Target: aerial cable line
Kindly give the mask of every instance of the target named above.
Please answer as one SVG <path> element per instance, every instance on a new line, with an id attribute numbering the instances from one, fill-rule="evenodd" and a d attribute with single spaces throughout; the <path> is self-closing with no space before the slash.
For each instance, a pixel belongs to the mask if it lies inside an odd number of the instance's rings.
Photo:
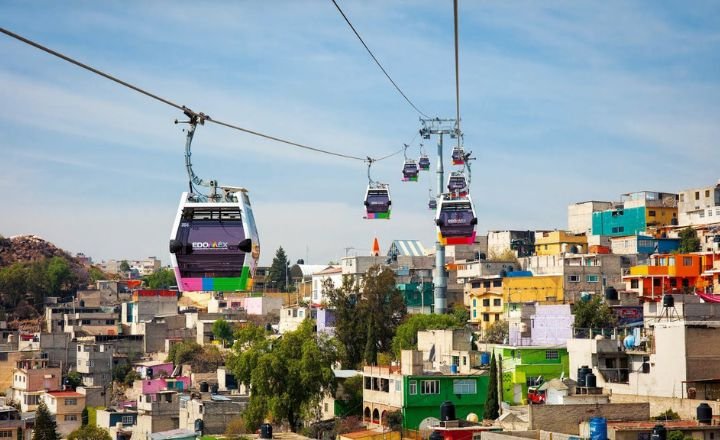
<path id="1" fill-rule="evenodd" d="M 460 114 L 460 97 L 459 74 L 459 55 L 458 32 L 458 0 L 453 0 L 454 12 L 454 43 L 455 65 L 455 74 L 456 96 L 456 123 L 458 132 L 460 132 L 460 125 L 461 121 Z M 457 145 L 460 146 L 460 134 L 457 137 Z"/>
<path id="2" fill-rule="evenodd" d="M 357 156 L 335 152 L 325 149 L 313 147 L 241 127 L 233 124 L 214 119 L 207 115 L 201 112 L 197 113 L 185 106 L 176 103 L 152 93 L 74 59 L 10 31 L 4 28 L 0 27 L 0 32 L 61 59 L 112 81 L 151 98 L 182 111 L 187 116 L 199 123 L 210 122 L 262 138 L 282 143 L 315 152 L 331 155 L 338 157 L 366 162 L 371 158 Z M 396 152 L 382 158 L 373 161 L 381 160 L 399 153 Z"/>
<path id="3" fill-rule="evenodd" d="M 335 0 L 331 0 L 337 9 L 351 29 L 365 48 L 366 50 L 374 61 L 394 87 L 413 109 L 422 116 L 428 119 L 430 118 L 423 112 L 412 102 L 391 77 L 364 41 L 349 19 Z"/>

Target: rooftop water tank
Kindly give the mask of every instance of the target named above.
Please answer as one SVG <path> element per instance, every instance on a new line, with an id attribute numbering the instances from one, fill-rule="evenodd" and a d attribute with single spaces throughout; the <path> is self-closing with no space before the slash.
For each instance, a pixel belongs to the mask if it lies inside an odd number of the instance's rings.
<path id="1" fill-rule="evenodd" d="M 260 433 L 259 438 L 262 439 L 272 439 L 273 435 L 272 430 L 272 425 L 268 423 L 262 423 L 260 427 Z"/>
<path id="2" fill-rule="evenodd" d="M 631 349 L 633 348 L 635 343 L 635 339 L 633 335 L 629 335 L 625 337 L 623 341 L 623 344 L 626 349 Z"/>
<path id="3" fill-rule="evenodd" d="M 590 440 L 607 440 L 607 420 L 603 417 L 593 417 L 589 419 Z"/>
<path id="4" fill-rule="evenodd" d="M 651 440 L 666 440 L 667 438 L 667 431 L 666 429 L 663 425 L 659 424 L 653 428 L 651 435 Z"/>
<path id="5" fill-rule="evenodd" d="M 710 424 L 712 420 L 712 408 L 706 403 L 701 403 L 697 408 L 697 419 L 699 423 L 706 424 Z"/>
<path id="6" fill-rule="evenodd" d="M 663 294 L 663 299 L 662 304 L 663 302 L 663 307 L 667 308 L 671 308 L 674 307 L 674 298 L 673 296 L 669 294 L 665 294 L 664 296 Z"/>
<path id="7" fill-rule="evenodd" d="M 201 382 L 200 383 L 200 392 L 205 392 L 205 393 L 209 391 L 209 386 L 208 382 L 204 381 L 203 381 Z"/>
<path id="8" fill-rule="evenodd" d="M 490 363 L 491 357 L 489 352 L 482 352 L 480 358 L 480 364 L 483 366 L 489 365 Z"/>
<path id="9" fill-rule="evenodd" d="M 609 286 L 605 288 L 605 299 L 607 300 L 614 301 L 618 300 L 618 294 L 617 290 L 613 287 Z"/>
<path id="10" fill-rule="evenodd" d="M 446 401 L 441 404 L 440 409 L 440 421 L 451 421 L 456 420 L 455 405 L 450 401 Z"/>
<path id="11" fill-rule="evenodd" d="M 592 373 L 588 373 L 585 377 L 585 386 L 593 388 L 597 387 L 597 385 L 596 376 Z"/>

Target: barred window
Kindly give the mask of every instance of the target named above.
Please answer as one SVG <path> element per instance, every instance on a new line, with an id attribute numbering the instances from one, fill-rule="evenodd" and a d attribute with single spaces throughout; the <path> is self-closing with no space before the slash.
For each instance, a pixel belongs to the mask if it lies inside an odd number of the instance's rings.
<path id="1" fill-rule="evenodd" d="M 467 379 L 465 380 L 453 380 L 453 394 L 477 394 L 476 381 L 471 379 Z"/>
<path id="2" fill-rule="evenodd" d="M 439 394 L 439 381 L 437 380 L 425 380 L 421 381 L 421 394 Z"/>

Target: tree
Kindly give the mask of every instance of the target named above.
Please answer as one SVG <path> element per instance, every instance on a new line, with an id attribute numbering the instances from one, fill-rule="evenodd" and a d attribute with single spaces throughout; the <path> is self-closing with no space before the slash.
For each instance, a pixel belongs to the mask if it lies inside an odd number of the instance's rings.
<path id="1" fill-rule="evenodd" d="M 509 334 L 509 325 L 508 321 L 502 320 L 493 322 L 484 333 L 484 341 L 488 343 L 500 344 L 504 343 Z"/>
<path id="2" fill-rule="evenodd" d="M 349 277 L 344 278 L 342 286 L 335 288 L 330 283 L 326 285 L 329 306 L 335 310 L 336 321 L 335 326 L 335 336 L 344 348 L 343 365 L 347 368 L 355 368 L 364 361 L 372 363 L 377 362 L 377 353 L 391 351 L 393 338 L 396 330 L 406 314 L 406 309 L 402 295 L 396 288 L 394 271 L 386 267 L 374 266 L 369 268 L 361 283 L 356 283 Z"/>
<path id="3" fill-rule="evenodd" d="M 468 310 L 463 304 L 459 303 L 455 304 L 450 312 L 456 319 L 460 325 L 465 325 L 470 318 L 470 314 Z"/>
<path id="4" fill-rule="evenodd" d="M 284 333 L 282 337 L 272 340 L 265 338 L 254 338 L 245 341 L 237 340 L 227 364 L 239 382 L 250 386 L 252 391 L 248 407 L 244 414 L 246 428 L 253 432 L 269 413 L 276 422 L 287 421 L 292 431 L 296 432 L 300 424 L 303 412 L 317 406 L 324 390 L 334 390 L 334 377 L 332 366 L 338 355 L 336 348 L 326 337 L 317 335 L 313 330 L 313 322 L 306 319 L 296 331 Z M 258 330 L 246 334 L 261 334 Z"/>
<path id="5" fill-rule="evenodd" d="M 489 420 L 496 420 L 499 416 L 498 374 L 495 354 L 493 353 L 491 358 L 490 369 L 489 373 L 490 377 L 488 396 L 485 404 L 484 415 L 484 419 Z"/>
<path id="6" fill-rule="evenodd" d="M 214 337 L 218 340 L 223 341 L 223 345 L 232 343 L 233 334 L 233 330 L 231 325 L 227 321 L 223 319 L 219 319 L 214 322 L 212 326 L 212 332 Z"/>
<path id="7" fill-rule="evenodd" d="M 144 277 L 143 276 L 143 281 L 146 286 L 151 289 L 166 289 L 177 284 L 176 278 L 173 270 L 165 268 L 161 268 L 153 273 Z"/>
<path id="8" fill-rule="evenodd" d="M 74 370 L 67 374 L 66 378 L 68 381 L 68 385 L 74 389 L 82 385 L 82 377 L 80 373 Z"/>
<path id="9" fill-rule="evenodd" d="M 33 432 L 32 440 L 60 440 L 61 436 L 57 431 L 57 425 L 54 418 L 53 418 L 44 402 L 42 400 L 38 406 L 35 418 L 35 424 Z"/>
<path id="10" fill-rule="evenodd" d="M 107 279 L 108 277 L 101 269 L 95 266 L 91 266 L 88 271 L 89 281 L 94 284 L 96 281 L 101 280 Z"/>
<path id="11" fill-rule="evenodd" d="M 119 267 L 118 267 L 121 272 L 127 272 L 131 269 L 129 264 L 127 260 L 122 260 L 119 265 Z"/>
<path id="12" fill-rule="evenodd" d="M 573 305 L 574 323 L 574 328 L 611 328 L 616 324 L 617 320 L 615 316 L 609 307 L 602 299 L 601 295 L 596 295 L 587 301 L 582 299 L 578 301 Z"/>
<path id="13" fill-rule="evenodd" d="M 91 425 L 87 424 L 73 431 L 68 435 L 67 440 L 112 440 L 112 438 L 107 430 L 102 428 L 95 425 Z"/>
<path id="14" fill-rule="evenodd" d="M 392 341 L 392 349 L 396 359 L 399 359 L 402 350 L 408 350 L 417 349 L 417 335 L 418 331 L 444 329 L 459 327 L 460 323 L 457 319 L 456 315 L 418 314 L 416 315 L 411 315 L 401 324 L 397 327 L 395 335 Z"/>
<path id="15" fill-rule="evenodd" d="M 176 366 L 189 363 L 194 373 L 205 373 L 215 371 L 218 367 L 224 363 L 224 358 L 218 347 L 211 345 L 201 346 L 194 341 L 183 341 L 172 345 L 166 359 L 167 362 L 173 362 Z"/>
<path id="16" fill-rule="evenodd" d="M 48 293 L 52 295 L 61 295 L 69 292 L 72 288 L 75 277 L 67 260 L 61 257 L 55 256 L 48 261 L 46 272 Z"/>
<path id="17" fill-rule="evenodd" d="M 2 294 L 2 299 L 5 304 L 11 308 L 16 307 L 19 302 L 23 299 L 27 291 L 27 269 L 21 262 L 15 262 L 10 266 L 0 269 L 0 294 Z"/>
<path id="18" fill-rule="evenodd" d="M 679 253 L 687 253 L 700 251 L 701 247 L 701 243 L 699 238 L 697 236 L 697 232 L 692 227 L 688 226 L 679 232 L 680 243 L 678 250 Z"/>
<path id="19" fill-rule="evenodd" d="M 341 405 L 345 408 L 345 412 L 337 415 L 338 417 L 355 416 L 361 416 L 363 407 L 363 375 L 357 375 L 348 378 L 343 381 L 339 391 L 340 395 L 338 399 L 345 404 Z"/>
<path id="20" fill-rule="evenodd" d="M 289 268 L 289 262 L 286 254 L 281 245 L 277 250 L 271 266 L 269 269 L 267 277 L 269 282 L 273 283 L 275 287 L 282 291 L 287 291 L 287 283 Z"/>
<path id="21" fill-rule="evenodd" d="M 89 421 L 89 412 L 87 407 L 84 407 L 82 412 L 81 413 L 81 422 L 82 426 L 84 426 L 88 425 Z"/>

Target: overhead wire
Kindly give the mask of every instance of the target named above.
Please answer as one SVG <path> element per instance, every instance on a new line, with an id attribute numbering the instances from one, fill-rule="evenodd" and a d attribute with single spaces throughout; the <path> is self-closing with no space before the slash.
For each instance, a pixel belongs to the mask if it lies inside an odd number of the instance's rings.
<path id="1" fill-rule="evenodd" d="M 453 0 L 454 18 L 454 43 L 455 65 L 455 74 L 456 96 L 456 122 L 458 131 L 459 133 L 461 120 L 460 115 L 460 96 L 459 73 L 459 51 L 458 32 L 459 34 L 458 25 L 458 0 Z M 460 146 L 461 135 L 458 133 L 457 138 L 457 145 Z"/>
<path id="2" fill-rule="evenodd" d="M 343 158 L 367 162 L 370 158 L 341 153 L 322 148 L 314 147 L 256 131 L 239 126 L 234 124 L 211 118 L 210 116 L 201 112 L 197 113 L 185 106 L 176 103 L 116 77 L 77 60 L 40 44 L 4 28 L 0 27 L 1 32 L 15 39 L 45 52 L 93 73 L 103 77 L 123 86 L 174 108 L 180 110 L 192 119 L 194 118 L 203 123 L 207 121 L 219 125 L 255 136 L 311 151 Z M 400 152 L 395 152 L 374 161 L 383 160 Z"/>
<path id="3" fill-rule="evenodd" d="M 365 42 L 347 16 L 338 4 L 336 0 L 331 0 L 345 21 L 362 44 L 368 53 L 376 64 L 398 92 L 413 109 L 422 116 L 429 119 L 429 117 L 416 106 L 400 88 L 392 78 Z"/>

